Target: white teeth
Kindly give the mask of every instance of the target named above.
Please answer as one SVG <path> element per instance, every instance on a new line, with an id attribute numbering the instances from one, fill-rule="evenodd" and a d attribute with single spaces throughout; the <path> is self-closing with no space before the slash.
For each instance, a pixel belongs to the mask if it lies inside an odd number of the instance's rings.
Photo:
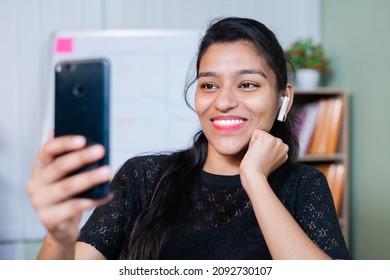
<path id="1" fill-rule="evenodd" d="M 244 123 L 244 120 L 240 119 L 233 119 L 231 120 L 214 120 L 213 122 L 218 125 L 221 126 L 227 126 L 236 125 L 242 123 Z"/>

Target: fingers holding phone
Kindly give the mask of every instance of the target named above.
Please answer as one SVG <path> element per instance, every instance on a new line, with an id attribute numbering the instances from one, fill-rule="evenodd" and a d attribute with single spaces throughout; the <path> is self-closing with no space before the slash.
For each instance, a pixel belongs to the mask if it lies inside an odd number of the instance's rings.
<path id="1" fill-rule="evenodd" d="M 42 222 L 51 234 L 57 239 L 62 241 L 72 239 L 79 234 L 70 229 L 74 228 L 78 228 L 78 223 L 83 212 L 88 209 L 110 201 L 110 195 L 103 199 L 90 199 L 76 198 L 75 196 L 99 184 L 106 183 L 111 179 L 111 169 L 107 166 L 103 166 L 86 172 L 70 175 L 74 170 L 97 161 L 104 157 L 105 151 L 101 145 L 89 146 L 85 146 L 86 142 L 85 138 L 81 136 L 64 136 L 49 140 L 43 147 L 38 155 L 39 164 L 34 164 L 32 171 L 32 177 L 28 182 L 26 188 L 31 200 L 32 205 Z"/>
<path id="2" fill-rule="evenodd" d="M 106 151 L 102 145 L 85 146 L 85 138 L 81 136 L 63 136 L 48 141 L 43 147 L 39 153 L 37 158 L 39 163 L 35 163 L 32 168 L 32 175 L 27 184 L 27 190 L 32 200 L 33 204 L 41 205 L 40 201 L 46 204 L 57 203 L 68 199 L 99 184 L 110 182 L 112 176 L 110 167 L 106 165 L 80 173 L 74 173 L 75 170 L 79 170 L 81 167 L 95 163 L 105 156 Z"/>
<path id="3" fill-rule="evenodd" d="M 76 150 L 84 148 L 86 144 L 86 139 L 82 136 L 74 135 L 76 136 L 66 136 L 59 138 L 54 139 L 54 136 L 50 137 L 46 143 L 43 146 L 39 153 L 35 162 L 32 167 L 32 173 L 33 177 L 36 173 L 43 171 L 47 165 L 60 155 Z"/>
<path id="4" fill-rule="evenodd" d="M 36 185 L 43 186 L 50 185 L 57 185 L 62 188 L 66 188 L 67 191 L 60 192 L 65 196 L 58 199 L 64 200 L 84 191 L 96 185 L 109 182 L 111 176 L 111 172 L 108 165 L 103 165 L 95 169 L 81 173 L 76 171 L 85 166 L 94 164 L 102 159 L 105 155 L 105 150 L 103 146 L 99 144 L 90 146 L 85 146 L 86 142 L 85 138 L 81 136 L 62 136 L 54 139 L 45 144 L 38 156 L 38 163 L 34 164 L 32 171 L 32 181 L 36 182 Z M 44 192 L 57 191 L 57 189 L 52 187 L 48 190 Z"/>

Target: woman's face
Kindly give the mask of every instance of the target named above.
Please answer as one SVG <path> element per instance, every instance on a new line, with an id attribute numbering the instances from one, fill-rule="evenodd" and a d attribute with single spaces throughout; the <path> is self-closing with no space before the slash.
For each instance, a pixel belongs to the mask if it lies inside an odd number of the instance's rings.
<path id="1" fill-rule="evenodd" d="M 280 103 L 280 99 L 275 91 L 276 85 L 275 75 L 270 69 L 252 46 L 247 41 L 238 41 L 233 43 L 218 43 L 210 46 L 204 54 L 200 61 L 197 85 L 195 97 L 195 107 L 204 133 L 209 142 L 209 157 L 213 154 L 227 156 L 242 156 L 248 145 L 253 131 L 259 129 L 269 132 L 273 125 Z"/>

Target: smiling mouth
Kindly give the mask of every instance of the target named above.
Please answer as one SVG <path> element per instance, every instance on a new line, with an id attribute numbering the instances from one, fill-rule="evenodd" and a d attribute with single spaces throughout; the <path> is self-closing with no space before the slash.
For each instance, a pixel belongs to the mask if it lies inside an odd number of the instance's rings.
<path id="1" fill-rule="evenodd" d="M 211 120 L 213 127 L 219 130 L 228 131 L 232 131 L 237 130 L 244 126 L 247 121 L 246 119 L 240 118 L 238 119 L 211 119 Z"/>
<path id="2" fill-rule="evenodd" d="M 213 123 L 219 126 L 230 126 L 239 124 L 247 122 L 245 121 L 247 120 L 239 119 L 233 119 L 229 120 L 212 120 Z"/>

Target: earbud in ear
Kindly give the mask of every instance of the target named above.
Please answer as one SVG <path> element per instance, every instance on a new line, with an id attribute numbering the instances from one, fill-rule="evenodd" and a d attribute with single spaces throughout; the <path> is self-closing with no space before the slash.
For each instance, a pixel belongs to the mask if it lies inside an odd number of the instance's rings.
<path id="1" fill-rule="evenodd" d="M 287 108 L 289 101 L 289 97 L 287 96 L 283 96 L 282 98 L 281 96 L 282 102 L 282 104 L 278 115 L 277 120 L 283 122 L 285 121 L 287 116 L 286 113 Z"/>

